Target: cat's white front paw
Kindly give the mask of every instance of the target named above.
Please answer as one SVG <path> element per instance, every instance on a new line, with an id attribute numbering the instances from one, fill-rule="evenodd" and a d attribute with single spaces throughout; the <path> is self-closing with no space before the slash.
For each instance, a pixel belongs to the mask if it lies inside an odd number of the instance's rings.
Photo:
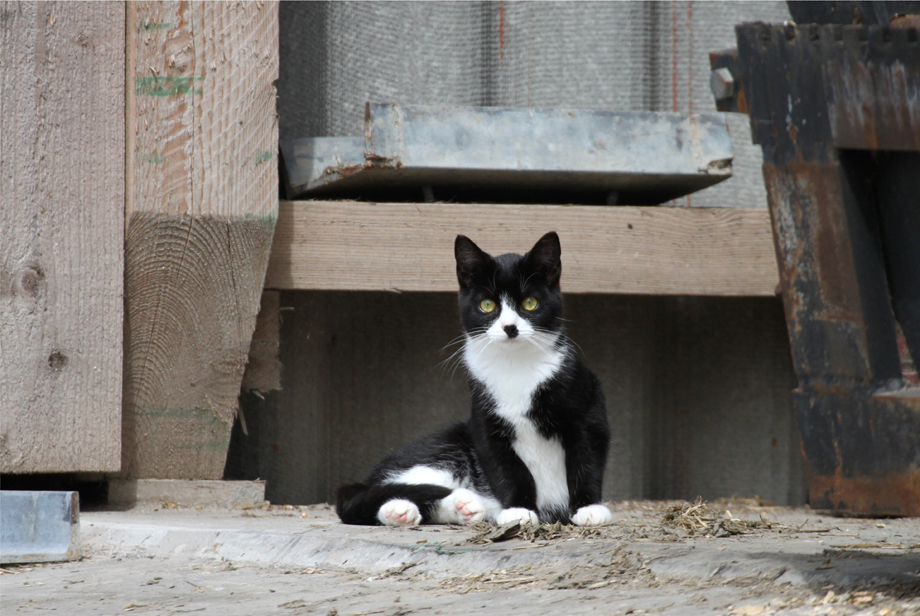
<path id="1" fill-rule="evenodd" d="M 593 504 L 579 508 L 572 518 L 572 523 L 577 526 L 602 526 L 612 523 L 614 518 L 612 512 L 605 506 L 601 504 Z"/>
<path id="2" fill-rule="evenodd" d="M 539 525 L 539 520 L 537 515 L 534 511 L 524 508 L 508 508 L 501 511 L 497 516 L 495 521 L 499 525 L 504 525 L 518 522 L 524 524 Z"/>
<path id="3" fill-rule="evenodd" d="M 438 521 L 442 523 L 469 524 L 477 522 L 483 519 L 485 514 L 485 507 L 483 501 L 475 492 L 462 488 L 457 488 L 449 495 L 440 501 L 437 514 Z"/>
<path id="4" fill-rule="evenodd" d="M 377 518 L 382 525 L 401 526 L 417 526 L 421 521 L 421 515 L 419 509 L 413 502 L 402 499 L 393 499 L 382 505 L 378 511 Z"/>

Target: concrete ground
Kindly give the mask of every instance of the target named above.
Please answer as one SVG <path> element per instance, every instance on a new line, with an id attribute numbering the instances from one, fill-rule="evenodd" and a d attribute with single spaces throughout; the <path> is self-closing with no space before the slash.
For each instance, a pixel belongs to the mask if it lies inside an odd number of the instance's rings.
<path id="1" fill-rule="evenodd" d="M 173 503 L 124 511 L 83 512 L 81 521 L 85 559 L 79 562 L 0 568 L 0 606 L 3 614 L 221 614 L 316 614 L 327 616 L 470 614 L 590 614 L 873 615 L 920 614 L 920 519 L 845 519 L 828 517 L 809 510 L 758 506 L 752 502 L 725 502 L 703 506 L 645 501 L 614 504 L 615 524 L 598 530 L 555 527 L 497 529 L 485 525 L 469 528 L 439 526 L 408 529 L 342 526 L 328 506 L 215 509 L 177 508 Z"/>

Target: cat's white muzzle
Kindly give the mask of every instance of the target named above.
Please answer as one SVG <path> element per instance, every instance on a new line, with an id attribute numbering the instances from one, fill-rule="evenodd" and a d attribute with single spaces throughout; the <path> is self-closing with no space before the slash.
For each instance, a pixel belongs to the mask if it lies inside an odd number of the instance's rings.
<path id="1" fill-rule="evenodd" d="M 508 346 L 515 345 L 520 341 L 528 338 L 534 334 L 534 327 L 524 318 L 520 316 L 514 308 L 507 300 L 503 299 L 501 305 L 501 312 L 486 332 L 486 335 L 493 341 L 506 343 Z"/>

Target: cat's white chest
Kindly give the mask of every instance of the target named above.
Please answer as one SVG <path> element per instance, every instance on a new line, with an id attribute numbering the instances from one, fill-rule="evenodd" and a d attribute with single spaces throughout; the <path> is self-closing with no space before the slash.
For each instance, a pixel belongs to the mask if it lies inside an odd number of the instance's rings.
<path id="1" fill-rule="evenodd" d="M 569 498 L 565 462 L 565 451 L 558 438 L 545 438 L 526 414 L 530 410 L 535 392 L 561 369 L 565 359 L 564 352 L 551 348 L 547 350 L 521 346 L 511 349 L 476 343 L 468 339 L 464 352 L 464 361 L 474 377 L 483 384 L 496 403 L 493 412 L 508 422 L 514 429 L 513 449 L 529 470 L 535 481 L 538 509 L 568 506 Z"/>

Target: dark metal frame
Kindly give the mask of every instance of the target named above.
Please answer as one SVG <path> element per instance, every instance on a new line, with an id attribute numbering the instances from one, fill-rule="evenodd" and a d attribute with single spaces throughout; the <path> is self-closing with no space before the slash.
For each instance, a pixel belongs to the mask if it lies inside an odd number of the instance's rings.
<path id="1" fill-rule="evenodd" d="M 760 144 L 788 329 L 799 386 L 792 394 L 800 431 L 811 507 L 852 515 L 920 515 L 920 388 L 911 387 L 899 351 L 899 328 L 911 357 L 920 359 L 920 44 L 917 29 L 883 25 L 747 24 L 736 27 L 738 49 L 711 54 L 712 69 L 727 68 L 732 74 L 732 95 L 718 101 L 719 110 L 749 112 L 754 143 Z"/>

